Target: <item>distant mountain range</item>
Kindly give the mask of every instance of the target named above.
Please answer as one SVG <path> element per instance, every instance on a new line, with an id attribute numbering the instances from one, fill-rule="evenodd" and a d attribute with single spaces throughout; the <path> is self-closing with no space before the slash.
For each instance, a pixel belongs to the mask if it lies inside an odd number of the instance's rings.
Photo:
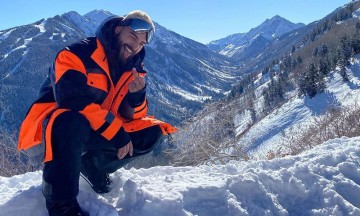
<path id="1" fill-rule="evenodd" d="M 156 32 L 154 40 L 150 45 L 146 47 L 147 55 L 145 62 L 145 68 L 149 71 L 148 80 L 148 92 L 150 103 L 150 114 L 174 124 L 178 124 L 202 108 L 205 102 L 222 98 L 229 92 L 234 84 L 241 79 L 241 76 L 267 64 L 273 59 L 282 55 L 298 42 L 308 31 L 307 26 L 300 23 L 294 24 L 279 16 L 274 16 L 246 33 L 232 35 L 205 45 L 180 35 L 156 23 Z M 36 96 L 38 89 L 46 75 L 49 67 L 59 50 L 72 43 L 94 34 L 98 25 L 106 18 L 114 14 L 107 11 L 96 10 L 88 13 L 83 16 L 73 11 L 27 25 L 12 28 L 0 31 L 0 123 L 8 128 L 18 128 L 28 108 Z"/>
<path id="2" fill-rule="evenodd" d="M 177 124 L 185 118 L 201 108 L 204 102 L 211 99 L 223 97 L 225 92 L 230 90 L 232 84 L 239 78 L 238 69 L 230 58 L 217 53 L 211 50 L 206 46 L 168 30 L 156 23 L 156 32 L 154 40 L 146 49 L 147 55 L 145 62 L 145 66 L 148 71 L 148 89 L 150 104 L 150 114 L 155 115 L 161 119 Z M 17 128 L 31 103 L 35 99 L 38 89 L 45 77 L 49 67 L 58 51 L 66 46 L 83 38 L 94 35 L 97 27 L 104 19 L 112 14 L 106 11 L 96 10 L 82 16 L 74 11 L 50 18 L 44 19 L 32 24 L 12 28 L 0 31 L 0 124 L 10 128 Z"/>
<path id="3" fill-rule="evenodd" d="M 255 50 L 261 50 L 271 41 L 275 38 L 280 36 L 288 32 L 292 31 L 306 25 L 302 23 L 295 24 L 285 19 L 278 15 L 277 15 L 269 19 L 267 19 L 257 27 L 253 28 L 247 33 L 237 33 L 221 39 L 213 41 L 206 45 L 210 48 L 219 53 L 230 57 L 242 55 L 244 53 Z"/>

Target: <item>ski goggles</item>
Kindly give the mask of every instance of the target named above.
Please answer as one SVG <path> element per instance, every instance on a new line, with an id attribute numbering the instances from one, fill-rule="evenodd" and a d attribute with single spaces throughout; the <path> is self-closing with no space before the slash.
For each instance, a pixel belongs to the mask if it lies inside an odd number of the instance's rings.
<path id="1" fill-rule="evenodd" d="M 149 23 L 141 19 L 130 19 L 128 20 L 124 20 L 122 24 L 123 26 L 127 26 L 132 30 L 137 33 L 147 33 L 146 36 L 146 41 L 147 45 L 152 39 L 154 34 L 154 30 L 153 26 Z"/>

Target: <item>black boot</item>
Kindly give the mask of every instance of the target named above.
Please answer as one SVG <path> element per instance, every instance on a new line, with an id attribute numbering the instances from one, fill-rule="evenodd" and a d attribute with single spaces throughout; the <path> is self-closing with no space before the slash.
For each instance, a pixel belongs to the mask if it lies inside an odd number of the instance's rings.
<path id="1" fill-rule="evenodd" d="M 110 192 L 111 190 L 110 186 L 111 182 L 109 176 L 109 174 L 99 169 L 97 165 L 98 163 L 98 159 L 93 151 L 89 151 L 82 156 L 81 159 L 80 175 L 87 181 L 95 192 L 101 194 Z"/>
<path id="2" fill-rule="evenodd" d="M 76 199 L 76 198 L 71 200 L 65 201 L 58 201 L 54 202 L 49 200 L 46 200 L 46 206 L 48 210 L 49 214 L 49 216 L 89 216 L 89 214 L 81 209 Z"/>
<path id="3" fill-rule="evenodd" d="M 109 173 L 112 173 L 126 165 L 137 157 L 146 154 L 150 152 L 161 142 L 162 134 L 161 128 L 158 125 L 135 132 L 129 133 L 134 147 L 134 151 L 132 156 L 126 155 L 124 159 L 119 160 L 117 156 L 117 149 L 114 149 L 113 145 L 100 135 L 94 132 L 91 133 L 89 141 L 86 145 L 84 150 L 87 151 L 81 158 L 80 174 L 90 185 L 95 192 L 100 193 L 106 193 L 111 190 L 110 185 Z"/>

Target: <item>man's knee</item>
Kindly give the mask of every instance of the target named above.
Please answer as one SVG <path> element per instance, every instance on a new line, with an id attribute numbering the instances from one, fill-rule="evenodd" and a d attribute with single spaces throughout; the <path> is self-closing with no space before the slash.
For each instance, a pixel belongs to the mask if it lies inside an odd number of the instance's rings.
<path id="1" fill-rule="evenodd" d="M 52 131 L 52 141 L 53 145 L 57 145 L 57 143 L 61 143 L 61 146 L 64 147 L 68 145 L 77 145 L 82 148 L 88 140 L 90 135 L 90 124 L 88 120 L 81 114 L 77 112 L 73 111 L 66 111 L 57 116 L 53 124 Z"/>
<path id="2" fill-rule="evenodd" d="M 132 133 L 130 133 L 132 144 L 133 142 L 134 148 L 134 153 L 143 153 L 145 154 L 150 152 L 161 142 L 163 135 L 162 131 L 159 125 L 154 125 L 154 126 L 146 128 L 142 130 Z"/>
<path id="3" fill-rule="evenodd" d="M 163 136 L 163 135 L 162 131 L 159 125 L 155 125 L 155 126 L 148 128 L 149 130 L 147 133 L 147 138 L 149 143 L 153 143 L 153 145 L 155 145 L 160 141 Z"/>
<path id="4" fill-rule="evenodd" d="M 88 120 L 81 114 L 79 112 L 73 111 L 66 111 L 57 116 L 53 124 L 53 132 L 56 132 L 55 133 L 60 131 L 62 134 L 67 133 L 77 133 L 82 134 L 87 132 L 90 128 L 90 124 Z"/>

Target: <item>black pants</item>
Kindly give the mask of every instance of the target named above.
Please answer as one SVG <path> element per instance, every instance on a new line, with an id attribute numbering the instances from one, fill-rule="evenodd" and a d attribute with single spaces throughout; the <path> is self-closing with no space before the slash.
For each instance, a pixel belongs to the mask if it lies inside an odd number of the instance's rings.
<path id="1" fill-rule="evenodd" d="M 52 142 L 53 160 L 45 163 L 43 170 L 43 190 L 45 198 L 54 201 L 60 201 L 69 200 L 75 198 L 79 191 L 79 183 L 81 156 L 84 152 L 91 151 L 98 157 L 96 166 L 105 172 L 111 173 L 122 167 L 137 157 L 143 155 L 152 151 L 160 141 L 162 137 L 162 133 L 160 127 L 156 125 L 139 131 L 129 133 L 134 149 L 133 156 L 128 155 L 123 159 L 119 160 L 117 157 L 117 149 L 104 138 L 93 130 L 92 130 L 88 121 L 82 114 L 73 111 L 69 111 L 63 113 L 55 119 L 52 131 Z"/>

